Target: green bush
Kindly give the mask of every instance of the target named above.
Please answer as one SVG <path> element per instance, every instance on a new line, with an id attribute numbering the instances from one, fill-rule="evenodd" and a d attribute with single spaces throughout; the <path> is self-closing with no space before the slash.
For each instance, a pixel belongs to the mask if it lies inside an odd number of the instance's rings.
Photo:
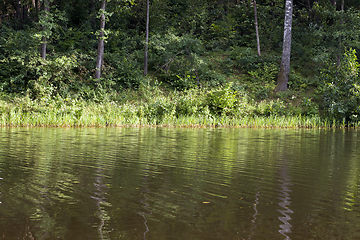
<path id="1" fill-rule="evenodd" d="M 205 104 L 204 91 L 200 89 L 191 89 L 181 92 L 177 92 L 176 96 L 174 96 L 173 101 L 176 106 L 176 115 L 177 117 L 184 116 L 192 116 L 200 113 L 202 109 Z"/>
<path id="2" fill-rule="evenodd" d="M 276 85 L 276 77 L 278 73 L 278 65 L 273 63 L 260 63 L 258 68 L 254 70 L 248 72 L 250 78 L 249 80 L 254 84 L 250 85 L 249 84 L 250 91 L 254 94 L 255 98 L 260 99 L 264 99 L 268 98 L 271 92 L 272 92 Z"/>
<path id="3" fill-rule="evenodd" d="M 77 59 L 75 55 L 66 56 L 65 54 L 61 56 L 55 56 L 50 58 L 46 61 L 42 61 L 40 65 L 37 68 L 37 72 L 40 78 L 29 81 L 29 88 L 34 98 L 41 98 L 47 96 L 55 96 L 56 94 L 65 95 L 69 92 L 72 82 L 76 83 L 77 77 L 73 70 L 78 67 L 78 63 Z"/>
<path id="4" fill-rule="evenodd" d="M 227 86 L 215 89 L 208 92 L 205 97 L 205 103 L 209 108 L 210 112 L 215 115 L 228 114 L 226 115 L 232 114 L 232 112 L 234 108 L 237 101 L 237 97 L 236 92 L 232 91 L 230 83 Z"/>
<path id="5" fill-rule="evenodd" d="M 357 60 L 356 51 L 351 49 L 346 51 L 339 67 L 334 64 L 328 64 L 326 68 L 321 71 L 320 80 L 321 78 L 323 84 L 320 88 L 320 92 L 322 92 L 324 97 L 324 109 L 328 118 L 333 119 L 339 123 L 343 122 L 350 123 L 354 123 L 360 121 L 360 91 L 359 64 Z"/>
<path id="6" fill-rule="evenodd" d="M 110 53 L 104 55 L 104 60 L 109 66 L 108 71 L 104 71 L 104 81 L 114 81 L 113 87 L 116 89 L 123 87 L 130 88 L 138 88 L 141 83 L 144 79 L 142 70 L 141 69 L 140 64 L 133 55 L 122 53 L 123 54 L 117 53 Z"/>
<path id="7" fill-rule="evenodd" d="M 230 58 L 234 60 L 235 62 L 235 67 L 238 67 L 246 71 L 252 71 L 260 69 L 265 65 L 266 66 L 279 65 L 278 62 L 282 56 L 278 55 L 266 54 L 262 54 L 262 56 L 258 56 L 256 50 L 249 47 L 240 47 L 236 46 L 231 48 L 230 54 Z"/>
<path id="8" fill-rule="evenodd" d="M 273 100 L 267 101 L 269 100 L 264 100 L 260 102 L 256 105 L 255 112 L 256 115 L 263 116 L 279 116 L 290 115 L 292 114 L 287 111 L 287 104 L 283 101 L 279 99 L 275 100 Z"/>
<path id="9" fill-rule="evenodd" d="M 200 56 L 200 54 L 204 53 L 204 48 L 201 40 L 197 39 L 190 35 L 186 34 L 179 36 L 170 32 L 163 35 L 153 35 L 149 41 L 149 67 L 159 73 L 160 80 L 165 83 L 167 83 L 174 88 L 180 90 L 188 89 L 194 86 L 199 81 L 205 81 L 205 76 L 208 69 L 207 64 Z"/>
<path id="10" fill-rule="evenodd" d="M 311 98 L 308 98 L 304 97 L 302 103 L 301 102 L 302 110 L 302 115 L 309 116 L 318 116 L 319 114 L 319 109 L 318 104 L 314 103 Z"/>
<path id="11" fill-rule="evenodd" d="M 8 28 L 3 24 L 0 28 L 0 91 L 4 91 L 10 93 L 20 93 L 26 91 L 29 81 L 38 77 L 36 70 L 36 67 L 39 63 L 36 54 L 38 50 L 37 40 L 35 36 L 35 30 L 31 29 L 22 31 L 18 31 Z"/>

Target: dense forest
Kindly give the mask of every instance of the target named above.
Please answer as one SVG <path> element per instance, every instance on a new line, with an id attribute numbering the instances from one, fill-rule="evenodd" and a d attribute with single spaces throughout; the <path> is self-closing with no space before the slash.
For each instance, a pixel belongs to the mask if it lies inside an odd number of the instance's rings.
<path id="1" fill-rule="evenodd" d="M 250 126 L 254 124 L 243 123 L 241 119 L 292 117 L 312 119 L 312 124 L 294 124 L 298 126 L 358 126 L 360 119 L 360 83 L 357 53 L 360 48 L 360 4 L 358 0 L 144 0 L 81 0 L 77 1 L 37 0 L 2 0 L 0 7 L 0 125 L 141 125 L 145 124 L 236 125 Z M 84 120 L 91 113 L 101 114 L 102 121 Z M 48 120 L 39 120 L 40 115 Z"/>

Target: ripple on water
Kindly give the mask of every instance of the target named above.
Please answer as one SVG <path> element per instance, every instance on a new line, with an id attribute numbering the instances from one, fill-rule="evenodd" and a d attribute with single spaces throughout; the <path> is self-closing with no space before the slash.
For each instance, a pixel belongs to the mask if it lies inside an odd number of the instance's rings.
<path id="1" fill-rule="evenodd" d="M 0 133 L 5 135 L 0 141 L 0 211 L 2 222 L 6 221 L 9 231 L 0 233 L 13 239 L 16 232 L 37 234 L 38 238 L 55 239 L 69 234 L 67 239 L 83 238 L 88 239 L 290 239 L 356 239 L 359 235 L 359 160 L 356 147 L 352 145 L 358 141 L 356 135 L 348 136 L 344 133 L 302 131 L 213 129 L 209 130 L 157 129 L 78 129 L 73 131 L 68 129 L 31 129 L 22 137 L 22 133 L 11 134 L 16 130 Z M 343 145 L 340 136 L 347 139 Z M 329 151 L 332 147 L 336 145 L 336 151 Z"/>

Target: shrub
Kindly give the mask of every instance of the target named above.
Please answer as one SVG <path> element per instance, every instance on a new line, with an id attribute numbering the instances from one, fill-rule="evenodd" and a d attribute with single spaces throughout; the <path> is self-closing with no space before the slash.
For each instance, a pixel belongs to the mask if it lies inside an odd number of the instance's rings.
<path id="1" fill-rule="evenodd" d="M 133 55 L 124 53 L 111 53 L 109 54 L 105 54 L 104 59 L 111 67 L 108 72 L 104 72 L 105 75 L 104 80 L 107 81 L 112 81 L 114 82 L 113 86 L 115 89 L 119 89 L 119 87 L 134 88 L 138 88 L 141 83 L 144 79 L 143 74 L 140 67 L 140 63 L 137 61 Z"/>
<path id="2" fill-rule="evenodd" d="M 309 116 L 317 116 L 319 113 L 319 108 L 317 104 L 313 102 L 311 98 L 308 98 L 304 97 L 301 105 L 302 107 L 302 115 Z"/>
<path id="3" fill-rule="evenodd" d="M 40 77 L 38 79 L 29 81 L 29 87 L 34 98 L 41 98 L 47 95 L 51 96 L 55 96 L 56 94 L 65 95 L 69 91 L 71 83 L 76 81 L 77 76 L 74 72 L 74 70 L 78 65 L 77 59 L 75 55 L 68 56 L 64 55 L 62 56 L 57 56 L 50 58 L 46 61 L 42 61 L 40 65 L 37 68 L 37 72 Z"/>
<path id="4" fill-rule="evenodd" d="M 359 68 L 359 64 L 357 61 L 356 50 L 351 49 L 346 51 L 339 67 L 334 64 L 327 64 L 327 67 L 321 71 L 320 79 L 322 80 L 323 84 L 320 88 L 320 92 L 322 92 L 324 97 L 324 109 L 328 118 L 333 119 L 340 123 L 345 121 L 347 123 L 356 122 L 360 120 L 360 87 Z"/>
<path id="5" fill-rule="evenodd" d="M 267 101 L 269 100 L 264 100 L 258 103 L 255 109 L 255 113 L 256 115 L 265 116 L 277 116 L 292 115 L 287 111 L 286 107 L 287 107 L 283 100 L 277 99 L 278 100 L 273 100 Z"/>
<path id="6" fill-rule="evenodd" d="M 215 89 L 208 92 L 205 97 L 205 103 L 209 108 L 210 112 L 215 115 L 219 114 L 220 116 L 222 113 L 227 114 L 232 114 L 232 112 L 235 106 L 237 100 L 236 93 L 231 89 L 231 85 L 229 83 L 227 86 Z"/>

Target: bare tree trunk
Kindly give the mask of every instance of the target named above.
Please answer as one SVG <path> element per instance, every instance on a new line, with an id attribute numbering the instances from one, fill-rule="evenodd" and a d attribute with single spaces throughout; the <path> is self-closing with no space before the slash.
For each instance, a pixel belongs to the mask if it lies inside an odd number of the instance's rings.
<path id="1" fill-rule="evenodd" d="M 285 9 L 284 33 L 283 46 L 282 59 L 279 73 L 277 82 L 277 86 L 275 90 L 276 92 L 281 91 L 286 91 L 287 89 L 287 85 L 289 77 L 290 68 L 290 64 L 291 42 L 292 21 L 293 5 L 293 0 L 286 0 Z"/>
<path id="2" fill-rule="evenodd" d="M 41 47 L 41 51 L 40 54 L 43 59 L 46 60 L 46 52 L 47 40 L 45 36 L 43 36 L 42 39 Z M 47 13 L 49 12 L 49 0 L 44 0 L 44 8 L 45 14 L 47 17 Z M 46 29 L 46 27 L 44 26 L 42 26 L 44 32 Z"/>
<path id="3" fill-rule="evenodd" d="M 95 78 L 99 80 L 101 76 L 101 69 L 103 60 L 104 50 L 104 37 L 105 21 L 105 17 L 104 13 L 101 14 L 100 23 L 100 32 L 98 44 L 97 57 L 95 73 Z M 102 4 L 101 5 L 101 10 L 104 11 L 105 11 L 106 4 L 106 0 L 103 0 Z"/>
<path id="4" fill-rule="evenodd" d="M 255 21 L 256 34 L 257 42 L 257 46 L 258 56 L 261 56 L 260 45 L 259 35 L 258 26 L 257 13 L 256 0 L 253 1 L 254 5 L 254 9 Z"/>
<path id="5" fill-rule="evenodd" d="M 147 0 L 146 5 L 146 34 L 145 45 L 144 62 L 144 75 L 145 77 L 148 73 L 148 47 L 149 29 L 149 0 Z"/>

